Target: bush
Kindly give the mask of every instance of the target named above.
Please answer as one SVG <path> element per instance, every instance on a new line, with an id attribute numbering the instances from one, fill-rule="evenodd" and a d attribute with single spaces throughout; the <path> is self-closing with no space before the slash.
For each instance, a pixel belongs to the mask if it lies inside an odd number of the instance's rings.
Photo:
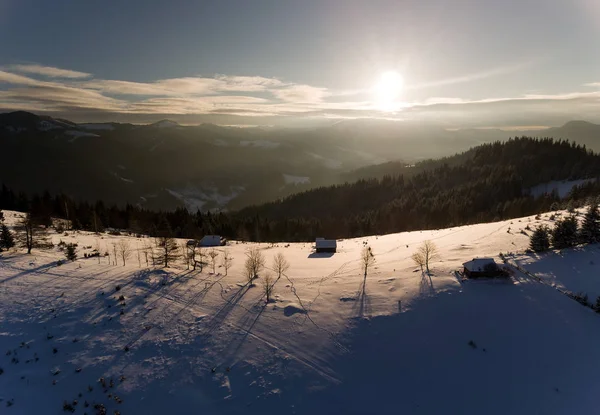
<path id="1" fill-rule="evenodd" d="M 65 255 L 67 259 L 71 261 L 75 261 L 77 259 L 76 246 L 78 245 L 70 243 L 72 244 L 66 244 L 66 250 Z"/>

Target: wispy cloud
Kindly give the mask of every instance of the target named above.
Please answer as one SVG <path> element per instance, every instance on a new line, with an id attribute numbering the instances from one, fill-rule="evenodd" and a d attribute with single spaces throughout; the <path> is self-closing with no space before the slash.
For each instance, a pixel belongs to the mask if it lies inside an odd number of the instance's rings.
<path id="1" fill-rule="evenodd" d="M 91 77 L 92 75 L 88 73 L 53 67 L 45 66 L 34 64 L 29 64 L 25 65 L 12 65 L 7 68 L 10 70 L 20 73 L 36 74 L 52 78 L 66 78 L 70 79 L 85 78 Z"/>
<path id="2" fill-rule="evenodd" d="M 535 61 L 531 60 L 526 62 L 503 66 L 461 76 L 413 85 L 408 85 L 405 89 L 420 89 L 437 87 L 471 82 L 511 73 L 517 72 L 533 64 Z"/>
<path id="3" fill-rule="evenodd" d="M 367 91 L 337 91 L 322 87 L 257 76 L 235 76 L 220 74 L 212 76 L 195 76 L 161 79 L 149 82 L 101 79 L 79 72 L 37 65 L 3 66 L 0 70 L 0 110 L 18 109 L 58 113 L 66 117 L 84 114 L 86 118 L 81 120 L 102 118 L 107 121 L 117 119 L 124 121 L 165 116 L 187 120 L 197 117 L 227 117 L 227 124 L 238 118 L 243 124 L 252 119 L 262 118 L 270 123 L 277 117 L 284 119 L 348 118 L 425 119 L 440 123 L 473 123 L 473 125 L 500 125 L 511 117 L 522 123 L 552 124 L 552 120 L 577 117 L 600 121 L 600 81 L 584 85 L 597 89 L 556 94 L 534 94 L 473 100 L 450 96 L 431 96 L 420 101 L 399 103 L 394 112 L 383 112 Z M 422 84 L 423 88 L 482 79 L 518 69 L 519 64 L 460 77 Z M 31 70 L 21 70 L 25 66 Z"/>
<path id="4" fill-rule="evenodd" d="M 287 102 L 306 103 L 318 103 L 332 94 L 325 88 L 322 88 L 305 85 L 292 85 L 284 88 L 271 90 L 272 94 L 279 99 Z"/>

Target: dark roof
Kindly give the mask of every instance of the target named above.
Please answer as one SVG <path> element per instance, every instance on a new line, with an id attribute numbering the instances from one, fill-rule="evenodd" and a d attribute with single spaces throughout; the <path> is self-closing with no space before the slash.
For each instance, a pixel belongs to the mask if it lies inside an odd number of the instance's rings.
<path id="1" fill-rule="evenodd" d="M 492 264 L 496 265 L 495 260 L 492 258 L 475 258 L 470 261 L 464 263 L 463 265 L 468 271 L 473 272 L 480 272 L 484 271 L 486 265 Z"/>
<path id="2" fill-rule="evenodd" d="M 322 238 L 317 238 L 316 241 L 316 248 L 336 248 L 337 246 L 337 241 L 335 240 L 329 240 Z"/>

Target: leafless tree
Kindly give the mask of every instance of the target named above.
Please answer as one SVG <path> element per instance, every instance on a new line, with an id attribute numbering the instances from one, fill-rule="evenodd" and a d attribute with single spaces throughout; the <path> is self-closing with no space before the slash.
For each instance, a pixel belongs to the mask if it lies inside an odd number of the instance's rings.
<path id="1" fill-rule="evenodd" d="M 215 271 L 218 255 L 219 257 L 219 252 L 213 248 L 208 251 L 208 255 L 212 269 L 213 275 L 215 272 Z"/>
<path id="2" fill-rule="evenodd" d="M 117 266 L 117 257 L 118 259 L 117 253 L 118 249 L 117 247 L 117 243 L 115 242 L 112 243 L 113 248 L 114 260 L 113 265 Z"/>
<path id="3" fill-rule="evenodd" d="M 375 257 L 371 247 L 367 246 L 364 246 L 362 251 L 361 252 L 361 262 L 363 267 L 364 273 L 364 278 L 366 279 L 368 272 L 368 270 L 372 267 L 375 262 Z"/>
<path id="4" fill-rule="evenodd" d="M 245 252 L 246 256 L 245 267 L 246 275 L 249 285 L 256 278 L 257 278 L 260 271 L 264 268 L 265 262 L 265 258 L 261 251 L 258 247 L 252 247 Z"/>
<path id="5" fill-rule="evenodd" d="M 44 226 L 40 225 L 28 212 L 18 224 L 16 228 L 17 234 L 17 240 L 22 247 L 26 249 L 28 254 L 31 254 L 32 249 L 43 247 L 49 245 L 47 230 Z"/>
<path id="6" fill-rule="evenodd" d="M 179 247 L 175 239 L 167 236 L 163 236 L 156 238 L 155 243 L 156 241 L 157 252 L 153 259 L 155 263 L 161 264 L 165 267 L 168 267 L 170 263 L 171 263 L 178 259 L 180 255 L 179 251 Z"/>
<path id="7" fill-rule="evenodd" d="M 182 253 L 182 257 L 187 269 L 189 270 L 190 265 L 192 256 L 192 253 L 187 243 L 181 240 L 180 244 L 180 248 Z"/>
<path id="8" fill-rule="evenodd" d="M 425 259 L 422 253 L 420 252 L 416 252 L 412 254 L 411 258 L 415 264 L 419 266 L 421 270 L 422 273 L 425 265 Z"/>
<path id="9" fill-rule="evenodd" d="M 120 239 L 117 244 L 116 246 L 119 254 L 123 262 L 123 266 L 127 265 L 126 264 L 126 260 L 130 258 L 131 254 L 131 248 L 129 243 L 130 242 L 125 239 Z"/>
<path id="10" fill-rule="evenodd" d="M 275 282 L 272 277 L 270 273 L 266 272 L 263 282 L 263 292 L 266 297 L 266 303 L 270 303 L 272 293 L 273 293 Z"/>
<path id="11" fill-rule="evenodd" d="M 96 239 L 95 246 L 95 251 L 97 252 L 98 256 L 98 262 L 100 265 L 101 257 L 101 248 L 99 239 Z"/>
<path id="12" fill-rule="evenodd" d="M 202 247 L 200 247 L 196 248 L 195 245 L 192 249 L 192 260 L 193 268 L 195 271 L 197 267 L 200 267 L 200 272 L 204 271 L 203 270 L 203 267 L 205 263 L 205 253 Z"/>
<path id="13" fill-rule="evenodd" d="M 225 276 L 229 275 L 228 274 L 228 271 L 231 267 L 232 265 L 233 257 L 231 257 L 227 248 L 224 252 L 221 264 L 225 270 Z"/>
<path id="14" fill-rule="evenodd" d="M 438 250 L 436 246 L 433 242 L 427 240 L 418 248 L 417 253 L 421 255 L 427 273 L 429 274 L 430 270 L 429 266 L 432 261 L 439 258 L 439 254 Z"/>
<path id="15" fill-rule="evenodd" d="M 273 263 L 273 269 L 276 273 L 277 274 L 277 278 L 277 282 L 281 277 L 290 267 L 290 265 L 283 254 L 283 253 L 279 252 L 274 256 Z"/>
<path id="16" fill-rule="evenodd" d="M 142 250 L 143 253 L 145 258 L 146 266 L 149 267 L 149 257 L 152 258 L 153 256 L 153 250 L 152 245 L 148 242 L 144 242 Z"/>

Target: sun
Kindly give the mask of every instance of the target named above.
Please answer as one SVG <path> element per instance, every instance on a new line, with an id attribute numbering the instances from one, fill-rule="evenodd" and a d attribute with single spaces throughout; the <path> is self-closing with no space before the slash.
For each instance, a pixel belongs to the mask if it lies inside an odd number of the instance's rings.
<path id="1" fill-rule="evenodd" d="M 379 82 L 375 85 L 374 90 L 378 107 L 385 111 L 392 111 L 398 106 L 396 101 L 401 94 L 404 86 L 404 79 L 397 71 L 388 71 L 381 74 Z"/>

